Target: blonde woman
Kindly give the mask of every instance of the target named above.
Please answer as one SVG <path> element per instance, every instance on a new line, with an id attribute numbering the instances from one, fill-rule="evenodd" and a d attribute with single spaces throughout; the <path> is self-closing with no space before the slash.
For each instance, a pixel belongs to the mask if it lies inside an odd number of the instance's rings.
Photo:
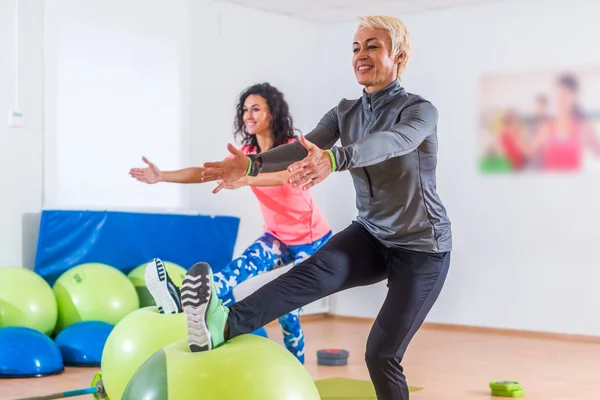
<path id="1" fill-rule="evenodd" d="M 226 308 L 219 300 L 213 283 L 211 267 L 200 262 L 190 269 L 183 285 L 182 298 L 189 325 L 188 342 L 192 351 L 207 351 L 224 344 L 228 339 L 254 330 L 286 313 L 326 296 L 352 287 L 368 285 L 387 280 L 387 295 L 368 338 L 365 359 L 378 399 L 395 400 L 410 398 L 401 362 L 409 343 L 439 296 L 448 273 L 452 243 L 451 225 L 444 206 L 436 191 L 437 139 L 437 108 L 423 97 L 408 93 L 400 83 L 400 77 L 411 55 L 409 35 L 403 23 L 396 18 L 387 16 L 361 17 L 351 48 L 353 52 L 352 63 L 358 83 L 364 87 L 361 97 L 355 100 L 342 100 L 324 116 L 315 129 L 297 143 L 283 145 L 269 151 L 249 156 L 230 146 L 231 159 L 204 164 L 203 181 L 219 180 L 230 184 L 244 177 L 284 170 L 291 171 L 291 185 L 305 190 L 326 179 L 330 173 L 348 170 L 352 176 L 356 192 L 358 216 L 347 228 L 336 234 L 309 258 L 238 303 Z"/>

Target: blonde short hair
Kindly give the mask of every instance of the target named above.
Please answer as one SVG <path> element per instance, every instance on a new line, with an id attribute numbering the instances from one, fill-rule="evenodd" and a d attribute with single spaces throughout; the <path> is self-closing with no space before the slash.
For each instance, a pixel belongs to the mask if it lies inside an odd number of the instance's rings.
<path id="1" fill-rule="evenodd" d="M 401 81 L 401 75 L 412 55 L 412 49 L 409 32 L 403 22 L 399 19 L 393 16 L 381 15 L 374 15 L 372 16 L 364 16 L 359 18 L 359 24 L 357 29 L 364 27 L 372 29 L 382 29 L 388 32 L 391 40 L 393 55 L 403 55 L 403 59 L 399 62 L 397 72 L 397 80 Z"/>

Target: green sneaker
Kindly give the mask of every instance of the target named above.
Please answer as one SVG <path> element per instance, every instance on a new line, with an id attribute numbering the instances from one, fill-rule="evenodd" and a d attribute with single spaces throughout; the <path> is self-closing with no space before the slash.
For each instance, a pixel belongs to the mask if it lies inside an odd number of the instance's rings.
<path id="1" fill-rule="evenodd" d="M 214 287 L 212 269 L 207 263 L 201 262 L 195 264 L 189 269 L 183 282 L 181 293 L 183 308 L 187 320 L 188 332 L 188 343 L 190 350 L 194 352 L 210 350 L 219 346 L 224 342 L 224 332 L 229 312 L 228 308 L 222 304 Z"/>

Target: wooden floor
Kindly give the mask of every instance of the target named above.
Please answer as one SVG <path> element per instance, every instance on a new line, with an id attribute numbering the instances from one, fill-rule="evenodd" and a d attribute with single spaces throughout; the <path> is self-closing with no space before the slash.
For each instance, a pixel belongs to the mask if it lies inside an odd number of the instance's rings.
<path id="1" fill-rule="evenodd" d="M 600 399 L 600 343 L 525 337 L 424 327 L 415 337 L 405 357 L 405 372 L 410 385 L 424 387 L 424 391 L 416 392 L 410 397 L 418 400 L 451 399 L 455 400 L 482 399 L 500 399 L 489 395 L 488 382 L 492 380 L 518 380 L 525 389 L 527 400 L 567 400 Z M 368 379 L 368 374 L 363 359 L 365 343 L 370 326 L 369 322 L 334 318 L 303 320 L 307 348 L 306 367 L 314 378 L 342 377 Z M 68 368 L 65 373 L 54 377 L 14 380 L 0 380 L 0 399 L 11 400 L 18 398 L 87 387 L 97 369 Z M 349 365 L 342 367 L 325 367 L 316 365 L 316 351 L 323 348 L 343 348 L 350 351 Z M 276 324 L 268 326 L 269 337 L 281 343 L 281 332 Z M 75 399 L 88 399 L 92 396 L 82 396 Z"/>

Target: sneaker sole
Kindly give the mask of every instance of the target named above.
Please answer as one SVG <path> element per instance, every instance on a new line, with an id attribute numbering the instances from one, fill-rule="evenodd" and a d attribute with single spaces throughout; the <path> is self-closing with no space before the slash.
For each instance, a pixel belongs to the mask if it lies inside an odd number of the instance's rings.
<path id="1" fill-rule="evenodd" d="M 157 262 L 153 260 L 147 265 L 145 275 L 145 281 L 147 288 L 154 299 L 158 308 L 159 312 L 166 314 L 174 314 L 178 312 L 176 303 L 170 294 L 167 285 L 167 272 L 162 262 Z"/>
<path id="2" fill-rule="evenodd" d="M 189 347 L 192 352 L 211 350 L 212 346 L 211 334 L 206 323 L 207 313 L 211 296 L 211 287 L 212 274 L 210 266 L 205 263 L 195 263 L 188 271 L 182 285 L 181 296 L 183 309 L 186 316 L 188 332 L 188 343 Z"/>

